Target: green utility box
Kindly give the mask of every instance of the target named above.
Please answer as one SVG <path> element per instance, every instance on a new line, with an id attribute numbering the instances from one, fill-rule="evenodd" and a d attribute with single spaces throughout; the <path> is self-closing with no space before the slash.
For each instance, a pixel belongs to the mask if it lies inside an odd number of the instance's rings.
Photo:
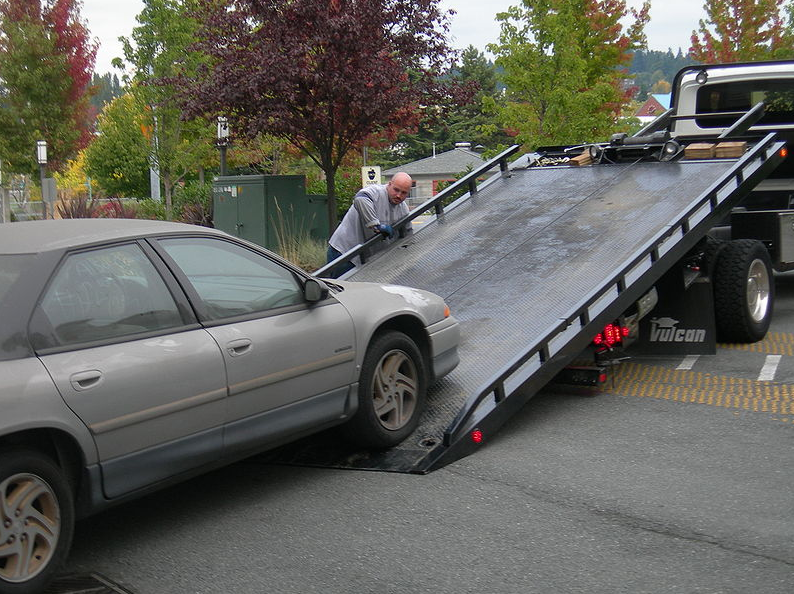
<path id="1" fill-rule="evenodd" d="M 216 228 L 274 251 L 278 251 L 280 236 L 294 237 L 306 234 L 323 242 L 329 237 L 329 230 L 325 196 L 306 195 L 304 175 L 246 175 L 216 177 L 213 181 L 214 224 Z"/>

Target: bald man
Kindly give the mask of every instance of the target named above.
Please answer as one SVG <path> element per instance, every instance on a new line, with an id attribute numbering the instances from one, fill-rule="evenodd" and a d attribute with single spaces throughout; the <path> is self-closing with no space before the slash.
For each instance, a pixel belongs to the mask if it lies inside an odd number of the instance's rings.
<path id="1" fill-rule="evenodd" d="M 412 187 L 413 180 L 407 173 L 399 172 L 386 184 L 366 186 L 355 195 L 353 202 L 329 241 L 327 261 L 330 262 L 357 245 L 362 243 L 379 233 L 389 242 L 396 240 L 397 231 L 391 226 L 409 213 L 409 209 L 405 201 Z M 337 267 L 334 276 L 338 277 L 360 263 L 360 258 L 356 256 L 351 263 Z M 411 225 L 407 225 L 406 234 L 412 233 Z"/>

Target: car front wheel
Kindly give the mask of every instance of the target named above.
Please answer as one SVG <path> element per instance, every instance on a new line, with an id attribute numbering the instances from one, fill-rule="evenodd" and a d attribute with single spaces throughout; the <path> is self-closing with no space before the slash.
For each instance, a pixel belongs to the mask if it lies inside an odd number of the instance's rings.
<path id="1" fill-rule="evenodd" d="M 0 594 L 29 594 L 41 591 L 54 576 L 68 554 L 74 529 L 74 515 L 72 494 L 67 481 L 61 470 L 46 457 L 33 451 L 13 449 L 0 452 Z"/>
<path id="2" fill-rule="evenodd" d="M 426 374 L 422 355 L 413 340 L 401 332 L 391 331 L 375 337 L 365 356 L 359 383 L 359 405 L 356 415 L 342 428 L 349 439 L 365 447 L 384 448 L 397 445 L 415 430 L 424 407 L 426 388 Z"/>

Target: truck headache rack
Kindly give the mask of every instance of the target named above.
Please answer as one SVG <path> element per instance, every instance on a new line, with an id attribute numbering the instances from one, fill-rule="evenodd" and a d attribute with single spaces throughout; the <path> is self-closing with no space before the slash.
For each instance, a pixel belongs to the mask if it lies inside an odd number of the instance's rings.
<path id="1" fill-rule="evenodd" d="M 345 447 L 332 435 L 319 435 L 264 455 L 265 461 L 336 467 L 426 473 L 471 453 L 569 363 L 576 358 L 598 332 L 637 301 L 764 177 L 781 162 L 780 149 L 785 145 L 771 133 L 753 145 L 741 158 L 661 162 L 640 162 L 589 167 L 540 167 L 507 166 L 507 158 L 518 150 L 515 146 L 471 173 L 409 215 L 401 225 L 432 209 L 438 215 L 409 238 L 395 243 L 346 277 L 350 280 L 392 283 L 427 289 L 443 296 L 462 325 L 461 365 L 429 390 L 427 410 L 417 431 L 400 446 L 381 452 L 364 452 Z M 444 209 L 442 200 L 463 187 L 469 192 Z M 498 164 L 502 172 L 479 184 L 476 179 Z M 356 255 L 365 245 L 343 255 L 344 260 Z M 327 266 L 315 273 L 320 276 L 331 268 Z"/>

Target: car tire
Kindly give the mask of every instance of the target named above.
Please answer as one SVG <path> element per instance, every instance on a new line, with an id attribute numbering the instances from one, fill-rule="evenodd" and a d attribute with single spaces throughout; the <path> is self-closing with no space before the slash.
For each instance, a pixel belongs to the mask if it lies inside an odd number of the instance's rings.
<path id="1" fill-rule="evenodd" d="M 0 450 L 0 550 L 0 594 L 32 594 L 43 590 L 63 564 L 70 548 L 73 534 L 75 517 L 72 492 L 63 471 L 48 458 L 34 451 L 20 449 Z"/>
<path id="2" fill-rule="evenodd" d="M 425 366 L 421 353 L 413 340 L 401 332 L 391 331 L 375 337 L 369 347 L 363 361 L 358 390 L 358 409 L 349 422 L 342 426 L 342 430 L 347 438 L 359 445 L 369 448 L 386 448 L 396 446 L 415 430 L 425 405 L 427 383 Z"/>
<path id="3" fill-rule="evenodd" d="M 774 298 L 774 285 L 771 261 L 767 250 L 760 241 L 748 239 L 740 239 L 725 242 L 717 257 L 713 281 L 717 339 L 722 342 L 749 343 L 758 341 L 764 338 L 771 322 Z"/>

